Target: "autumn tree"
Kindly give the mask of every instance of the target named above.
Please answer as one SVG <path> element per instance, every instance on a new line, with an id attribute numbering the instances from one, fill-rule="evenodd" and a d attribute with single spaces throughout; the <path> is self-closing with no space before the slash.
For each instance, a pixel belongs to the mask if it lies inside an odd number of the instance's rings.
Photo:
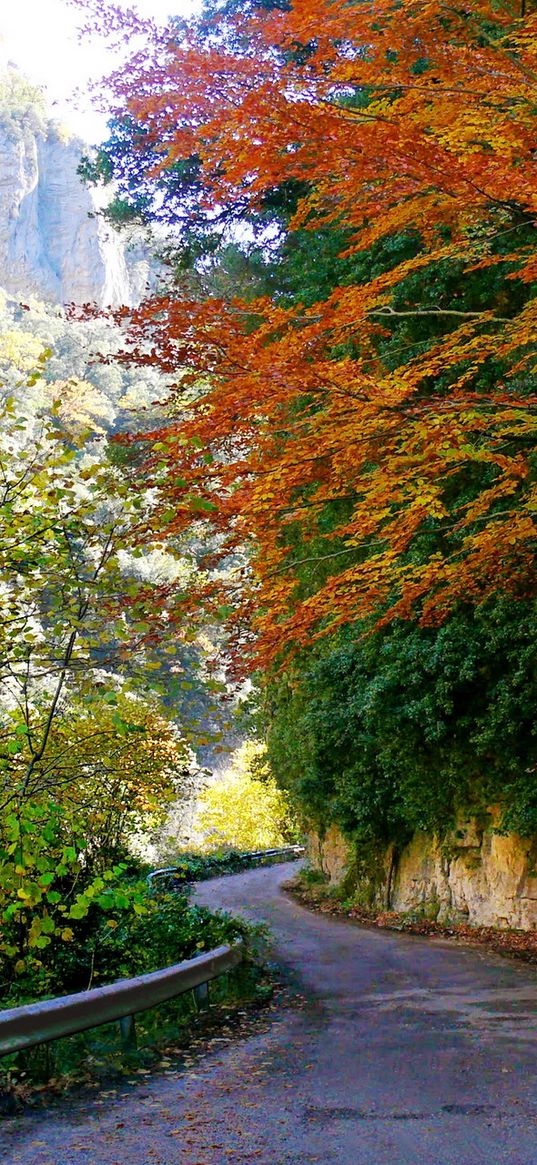
<path id="1" fill-rule="evenodd" d="M 486 2 L 457 5 L 380 2 L 344 5 L 306 0 L 213 0 L 197 23 L 149 31 L 150 49 L 134 61 L 127 80 L 117 77 L 115 121 L 102 157 L 134 212 L 172 224 L 176 250 L 171 293 L 134 314 L 132 336 L 135 349 L 151 338 L 155 357 L 176 379 L 177 424 L 156 435 L 177 530 L 190 526 L 195 496 L 233 569 L 232 585 L 196 597 L 229 612 L 241 669 L 248 650 L 262 677 L 261 714 L 274 770 L 308 819 L 322 825 L 335 820 L 361 843 L 401 843 L 416 829 L 444 829 L 460 809 L 502 805 L 504 827 L 533 835 L 536 829 L 534 698 L 535 654 L 535 172 L 533 90 L 537 65 L 536 5 Z M 248 568 L 233 553 L 245 545 L 251 553 Z"/>
<path id="2" fill-rule="evenodd" d="M 259 221 L 276 192 L 293 191 L 286 232 L 342 234 L 342 246 L 321 298 L 273 294 L 251 302 L 160 298 L 133 315 L 132 338 L 151 337 L 154 358 L 166 369 L 181 368 L 176 399 L 187 411 L 160 439 L 160 458 L 169 462 L 169 502 L 177 509 L 176 528 L 191 522 L 193 493 L 223 536 L 225 553 L 247 543 L 252 547 L 250 581 L 237 579 L 242 613 L 256 636 L 256 659 L 264 661 L 319 634 L 370 615 L 383 620 L 417 615 L 425 624 L 442 620 L 457 601 L 480 603 L 499 590 L 518 596 L 533 594 L 534 266 L 535 162 L 533 148 L 536 15 L 512 5 L 481 3 L 448 10 L 440 3 L 336 5 L 300 0 L 286 8 L 226 11 L 225 20 L 159 36 L 130 64 L 128 80 L 117 79 L 118 115 L 132 120 L 152 164 L 143 171 L 149 186 L 156 162 L 160 182 L 195 158 L 199 204 L 215 222 Z M 301 566 L 308 558 L 330 565 L 305 586 Z"/>
<path id="3" fill-rule="evenodd" d="M 276 783 L 267 763 L 263 746 L 247 740 L 233 755 L 232 762 L 223 775 L 207 785 L 198 798 L 198 810 L 193 827 L 203 835 L 202 849 L 209 851 L 230 848 L 246 850 L 279 847 L 296 838 L 297 828 L 288 800 Z"/>
<path id="4" fill-rule="evenodd" d="M 4 401 L 0 442 L 0 510 L 1 514 L 0 621 L 0 961 L 4 980 L 43 967 L 42 952 L 55 943 L 74 939 L 71 922 L 85 917 L 94 900 L 110 911 L 132 905 L 121 886 L 120 862 L 133 831 L 154 823 L 170 798 L 178 795 L 189 752 L 180 732 L 159 705 L 154 676 L 160 667 L 153 650 L 169 634 L 174 621 L 173 602 L 167 604 L 168 580 L 148 580 L 136 565 L 157 549 L 146 522 L 153 502 L 147 491 L 132 491 L 127 472 L 111 462 L 100 447 L 84 439 L 76 422 L 64 428 L 59 409 L 36 410 L 30 382 L 26 405 L 8 395 Z M 167 559 L 186 577 L 170 546 Z"/>

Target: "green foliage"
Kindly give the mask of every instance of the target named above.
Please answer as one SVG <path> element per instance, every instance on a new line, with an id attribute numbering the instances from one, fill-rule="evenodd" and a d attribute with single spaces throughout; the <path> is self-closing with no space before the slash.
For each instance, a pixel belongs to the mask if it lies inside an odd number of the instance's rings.
<path id="1" fill-rule="evenodd" d="M 173 882 L 182 883 L 189 883 L 209 879 L 227 874 L 233 874 L 255 866 L 257 861 L 241 850 L 231 849 L 223 849 L 207 853 L 202 853 L 195 851 L 182 851 L 175 853 L 170 852 L 170 862 L 174 867 Z"/>
<path id="2" fill-rule="evenodd" d="M 68 993 L 146 973 L 192 957 L 202 952 L 247 936 L 250 932 L 247 924 L 224 914 L 212 913 L 204 907 L 190 905 L 186 898 L 176 893 L 150 893 L 145 882 L 126 881 L 124 877 L 114 883 L 106 883 L 113 888 L 106 894 L 95 896 L 86 915 L 72 925 L 74 939 L 58 946 L 54 959 L 50 961 L 50 972 L 47 989 L 50 994 Z"/>
<path id="3" fill-rule="evenodd" d="M 537 616 L 533 603 L 499 601 L 476 610 L 460 609 L 440 628 L 424 628 L 405 622 L 365 636 L 348 630 L 300 658 L 286 674 L 273 680 L 269 687 L 269 753 L 274 771 L 300 804 L 306 818 L 325 825 L 336 820 L 347 833 L 365 842 L 405 841 L 416 829 L 445 831 L 453 821 L 458 809 L 478 810 L 499 802 L 503 809 L 505 826 L 528 835 L 537 831 L 535 780 L 537 730 L 535 725 Z"/>
<path id="4" fill-rule="evenodd" d="M 46 106 L 44 96 L 41 90 L 26 80 L 16 69 L 8 68 L 0 78 L 0 127 L 9 139 L 17 141 L 24 137 L 26 133 L 42 133 L 46 125 Z"/>
<path id="5" fill-rule="evenodd" d="M 43 837 L 47 828 L 30 809 L 34 831 L 35 856 L 34 881 L 30 881 L 27 864 L 20 868 L 24 871 L 17 883 L 9 883 L 10 866 L 2 869 L 2 885 L 8 906 L 4 901 L 1 962 L 2 996 L 6 1006 L 13 1006 L 50 995 L 62 994 L 88 986 L 89 972 L 86 979 L 86 949 L 91 950 L 94 931 L 101 934 L 100 946 L 107 932 L 111 934 L 121 916 L 135 917 L 146 909 L 144 888 L 125 885 L 123 864 L 106 870 L 103 876 L 92 877 L 85 874 L 75 847 L 64 846 L 52 857 L 49 837 Z M 51 816 L 52 828 L 56 828 L 56 820 Z M 34 828 L 41 823 L 41 830 Z"/>
<path id="6" fill-rule="evenodd" d="M 147 883 L 128 873 L 127 866 L 121 863 L 102 878 L 89 879 L 79 872 L 80 881 L 70 907 L 59 905 L 59 925 L 53 927 L 54 909 L 49 902 L 56 897 L 46 875 L 42 876 L 40 890 L 49 905 L 51 923 L 44 930 L 36 925 L 35 933 L 46 937 L 46 944 L 34 938 L 37 958 L 16 964 L 14 978 L 1 984 L 4 1006 L 14 1006 L 48 996 L 67 994 L 160 969 L 226 943 L 244 939 L 250 947 L 258 931 L 242 920 L 189 903 L 186 898 L 176 893 L 154 893 L 148 889 Z M 15 942 L 20 929 L 14 914 L 7 924 L 6 936 Z M 61 864 L 67 875 L 74 864 L 74 855 Z M 56 877 L 56 885 L 61 885 L 61 874 Z M 214 869 L 206 874 L 214 876 Z"/>
<path id="7" fill-rule="evenodd" d="M 140 974 L 189 958 L 225 943 L 232 943 L 253 933 L 246 922 L 223 913 L 213 913 L 204 907 L 189 904 L 188 900 L 175 893 L 148 896 L 143 914 L 126 919 L 112 932 L 101 929 L 95 938 L 96 949 L 100 947 L 99 977 L 104 982 L 118 977 Z"/>
<path id="8" fill-rule="evenodd" d="M 173 869 L 169 879 L 172 884 L 177 885 L 205 880 L 228 874 L 233 874 L 257 867 L 264 862 L 261 850 L 261 856 L 253 856 L 255 852 L 223 848 L 209 852 L 189 851 L 184 850 L 173 853 L 170 847 L 169 857 L 170 865 Z M 294 844 L 295 838 L 286 841 L 282 845 Z M 266 848 L 281 848 L 280 845 Z"/>
<path id="9" fill-rule="evenodd" d="M 84 450 L 52 420 L 21 416 L 8 398 L 2 417 L 0 509 L 1 513 L 0 630 L 2 701 L 0 708 L 0 770 L 13 776 L 12 792 L 22 780 L 27 795 L 50 785 L 45 757 L 54 718 L 68 694 L 91 707 L 93 702 L 115 702 L 116 688 L 111 675 L 104 670 L 113 661 L 117 666 L 132 649 L 147 605 L 147 585 L 129 556 L 142 553 L 136 532 L 140 520 L 149 513 L 148 499 L 130 492 L 128 478 L 104 460 Z"/>
<path id="10" fill-rule="evenodd" d="M 160 426 L 165 418 L 161 401 L 166 397 L 169 378 L 147 363 L 142 369 L 112 359 L 122 342 L 122 331 L 108 319 L 70 319 L 63 309 L 30 299 L 24 308 L 0 291 L 0 375 L 4 388 L 0 400 L 10 399 L 11 419 L 2 421 L 6 436 L 14 443 L 5 460 L 21 468 L 20 453 L 24 444 L 26 463 L 31 463 L 31 435 L 46 460 L 53 447 L 44 439 L 51 430 L 59 439 L 61 433 L 71 457 L 73 483 L 80 476 L 81 462 L 85 459 L 86 489 L 94 489 L 90 470 L 99 463 L 122 490 L 131 511 L 150 495 L 140 488 L 146 478 L 144 441 L 122 443 L 102 440 L 128 430 Z M 173 717 L 189 731 L 203 752 L 203 764 L 211 762 L 211 746 L 228 719 L 228 713 L 217 693 L 218 686 L 204 667 L 215 637 L 190 629 L 188 635 L 175 636 L 173 642 L 153 643 L 151 665 L 160 677 L 160 699 Z M 137 540 L 139 545 L 120 548 L 121 570 L 130 575 L 129 586 L 142 592 L 144 586 L 155 593 L 158 587 L 189 585 L 201 572 L 192 562 L 192 547 L 178 546 L 173 537 Z M 142 656 L 132 658 L 132 668 L 139 675 L 150 670 Z M 128 619 L 134 593 L 126 595 L 123 617 Z M 158 604 L 151 604 L 151 617 L 145 624 L 152 627 Z M 150 511 L 139 508 L 139 518 Z"/>
<path id="11" fill-rule="evenodd" d="M 0 945 L 0 974 L 7 989 L 13 989 L 27 975 L 40 982 L 45 992 L 62 965 L 62 948 L 76 942 L 76 960 L 80 956 L 79 941 L 87 948 L 86 936 L 80 937 L 80 924 L 97 904 L 102 912 L 139 908 L 136 901 L 126 895 L 123 883 L 127 846 L 134 833 L 163 819 L 167 802 L 179 792 L 185 751 L 174 726 L 140 702 L 119 696 L 114 704 L 102 703 L 92 710 L 70 708 L 55 719 L 47 752 L 47 789 L 33 786 L 33 796 L 24 796 L 15 785 L 0 812 L 0 918 L 3 924 Z"/>
<path id="12" fill-rule="evenodd" d="M 0 372 L 7 394 L 12 394 L 20 412 L 47 414 L 56 401 L 59 417 L 75 423 L 85 419 L 86 435 L 102 432 L 110 433 L 133 427 L 135 411 L 151 409 L 151 424 L 156 424 L 163 413 L 155 403 L 166 396 L 167 378 L 150 366 L 136 369 L 108 359 L 119 351 L 122 341 L 121 331 L 110 321 L 102 318 L 86 319 L 69 318 L 64 309 L 29 297 L 24 307 L 0 290 Z"/>
<path id="13" fill-rule="evenodd" d="M 243 921 L 190 904 L 179 894 L 151 894 L 146 883 L 127 877 L 124 870 L 119 870 L 115 885 L 108 881 L 108 898 L 96 894 L 85 917 L 71 923 L 72 937 L 69 942 L 58 943 L 56 951 L 43 952 L 43 969 L 22 973 L 4 998 L 5 1006 L 14 1006 L 40 998 L 78 991 L 157 970 L 195 956 L 220 945 L 242 940 L 246 945 L 247 963 L 211 985 L 211 1000 L 223 1006 L 238 999 L 243 1003 L 267 988 L 250 959 L 256 950 L 261 931 Z M 112 1024 L 5 1058 L 0 1076 L 0 1084 L 16 1081 L 22 1071 L 27 1082 L 39 1083 L 52 1077 L 79 1077 L 123 1072 L 140 1064 L 154 1062 L 156 1051 L 165 1041 L 175 1042 L 185 1028 L 190 1033 L 195 1022 L 196 1006 L 189 992 L 173 1001 L 137 1016 L 138 1052 L 126 1056 L 121 1047 L 116 1024 Z"/>
<path id="14" fill-rule="evenodd" d="M 40 413 L 32 399 L 24 405 L 7 395 L 1 415 L 0 466 L 0 971 L 6 988 L 28 973 L 47 991 L 54 954 L 74 940 L 73 924 L 85 917 L 96 900 L 107 910 L 127 908 L 117 865 L 134 831 L 156 820 L 172 796 L 176 797 L 188 757 L 178 730 L 161 711 L 153 679 L 151 689 L 139 673 L 158 665 L 144 641 L 158 618 L 159 578 L 150 581 L 138 567 L 138 557 L 153 553 L 152 541 L 139 537 L 140 522 L 150 514 L 149 494 L 131 491 L 128 474 L 111 465 L 102 450 L 89 447 L 85 435 L 65 428 L 55 409 Z"/>

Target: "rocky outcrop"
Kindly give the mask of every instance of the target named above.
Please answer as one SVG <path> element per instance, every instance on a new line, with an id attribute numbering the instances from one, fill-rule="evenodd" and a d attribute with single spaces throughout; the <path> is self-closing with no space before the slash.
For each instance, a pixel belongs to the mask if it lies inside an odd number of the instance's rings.
<path id="1" fill-rule="evenodd" d="M 1 74 L 0 131 L 0 285 L 11 295 L 22 298 L 30 294 L 57 304 L 94 302 L 100 306 L 131 304 L 142 297 L 144 280 L 143 257 L 136 256 L 134 282 L 130 277 L 123 239 L 107 223 L 100 212 L 106 200 L 83 183 L 77 172 L 84 146 L 32 107 L 31 89 L 11 66 Z"/>
<path id="2" fill-rule="evenodd" d="M 481 925 L 532 929 L 537 927 L 537 877 L 531 843 L 513 834 L 503 834 L 494 830 L 494 813 L 488 827 L 481 829 L 475 820 L 460 820 L 455 830 L 442 842 L 423 834 L 417 835 L 401 854 L 393 881 L 390 906 L 393 910 L 404 911 L 424 906 L 440 921 L 468 922 Z"/>
<path id="3" fill-rule="evenodd" d="M 465 922 L 476 925 L 518 928 L 528 930 L 537 928 L 537 872 L 535 868 L 535 847 L 533 843 L 514 834 L 498 832 L 499 813 L 492 809 L 483 821 L 460 817 L 454 829 L 442 838 L 418 832 L 398 855 L 392 847 L 372 860 L 363 858 L 333 825 L 322 838 L 315 834 L 310 838 L 310 859 L 313 865 L 323 871 L 334 886 L 347 879 L 349 896 L 353 893 L 360 902 L 379 908 L 403 912 L 417 911 L 442 923 Z"/>
<path id="4" fill-rule="evenodd" d="M 59 303 L 78 303 L 95 302 L 100 306 L 132 303 L 132 295 L 123 248 L 119 240 L 98 213 L 99 207 L 95 197 L 76 174 L 83 146 L 75 139 L 65 140 L 52 125 L 44 134 L 24 135 L 16 141 L 0 129 L 0 284 L 12 295 L 25 296 L 30 289 L 41 299 Z"/>
<path id="5" fill-rule="evenodd" d="M 323 836 L 313 831 L 308 835 L 307 850 L 307 856 L 310 863 L 314 868 L 320 870 L 328 879 L 331 884 L 336 885 L 342 881 L 350 868 L 352 860 L 352 851 L 350 843 L 346 840 L 337 826 L 330 826 Z"/>

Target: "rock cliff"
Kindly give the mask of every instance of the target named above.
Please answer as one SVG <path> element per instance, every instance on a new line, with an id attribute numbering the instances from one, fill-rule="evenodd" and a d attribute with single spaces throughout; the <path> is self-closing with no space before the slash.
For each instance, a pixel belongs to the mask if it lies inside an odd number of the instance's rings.
<path id="1" fill-rule="evenodd" d="M 96 302 L 99 306 L 131 304 L 142 294 L 143 275 L 137 269 L 135 281 L 130 276 L 123 242 L 99 213 L 104 202 L 80 180 L 77 170 L 84 147 L 81 141 L 68 135 L 46 117 L 36 93 L 11 66 L 0 77 L 0 285 L 11 295 L 22 297 L 30 294 L 58 304 Z"/>
<path id="2" fill-rule="evenodd" d="M 361 856 L 333 825 L 322 838 L 312 833 L 309 842 L 309 857 L 313 866 L 323 871 L 334 887 L 344 881 L 347 894 L 363 904 L 404 913 L 417 912 L 443 923 L 468 922 L 473 925 L 509 927 L 531 930 L 537 928 L 537 872 L 535 866 L 535 847 L 526 839 L 498 831 L 499 811 L 492 807 L 481 821 L 461 816 L 452 830 L 442 838 L 419 832 L 398 854 L 391 846 L 369 865 L 361 860 Z"/>

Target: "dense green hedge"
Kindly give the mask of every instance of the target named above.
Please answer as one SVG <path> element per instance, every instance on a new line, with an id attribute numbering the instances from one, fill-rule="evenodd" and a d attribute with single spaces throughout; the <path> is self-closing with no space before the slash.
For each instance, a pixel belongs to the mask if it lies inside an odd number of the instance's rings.
<path id="1" fill-rule="evenodd" d="M 459 808 L 479 810 L 497 802 L 503 806 L 505 827 L 529 836 L 537 831 L 537 720 L 537 616 L 534 603 L 502 600 L 476 609 L 460 609 L 440 628 L 427 628 L 402 622 L 364 636 L 364 628 L 348 628 L 295 659 L 294 664 L 269 683 L 267 705 L 270 760 L 276 773 L 300 804 L 306 817 L 324 825 L 335 821 L 350 835 L 364 841 L 406 840 L 416 829 L 447 830 Z"/>

